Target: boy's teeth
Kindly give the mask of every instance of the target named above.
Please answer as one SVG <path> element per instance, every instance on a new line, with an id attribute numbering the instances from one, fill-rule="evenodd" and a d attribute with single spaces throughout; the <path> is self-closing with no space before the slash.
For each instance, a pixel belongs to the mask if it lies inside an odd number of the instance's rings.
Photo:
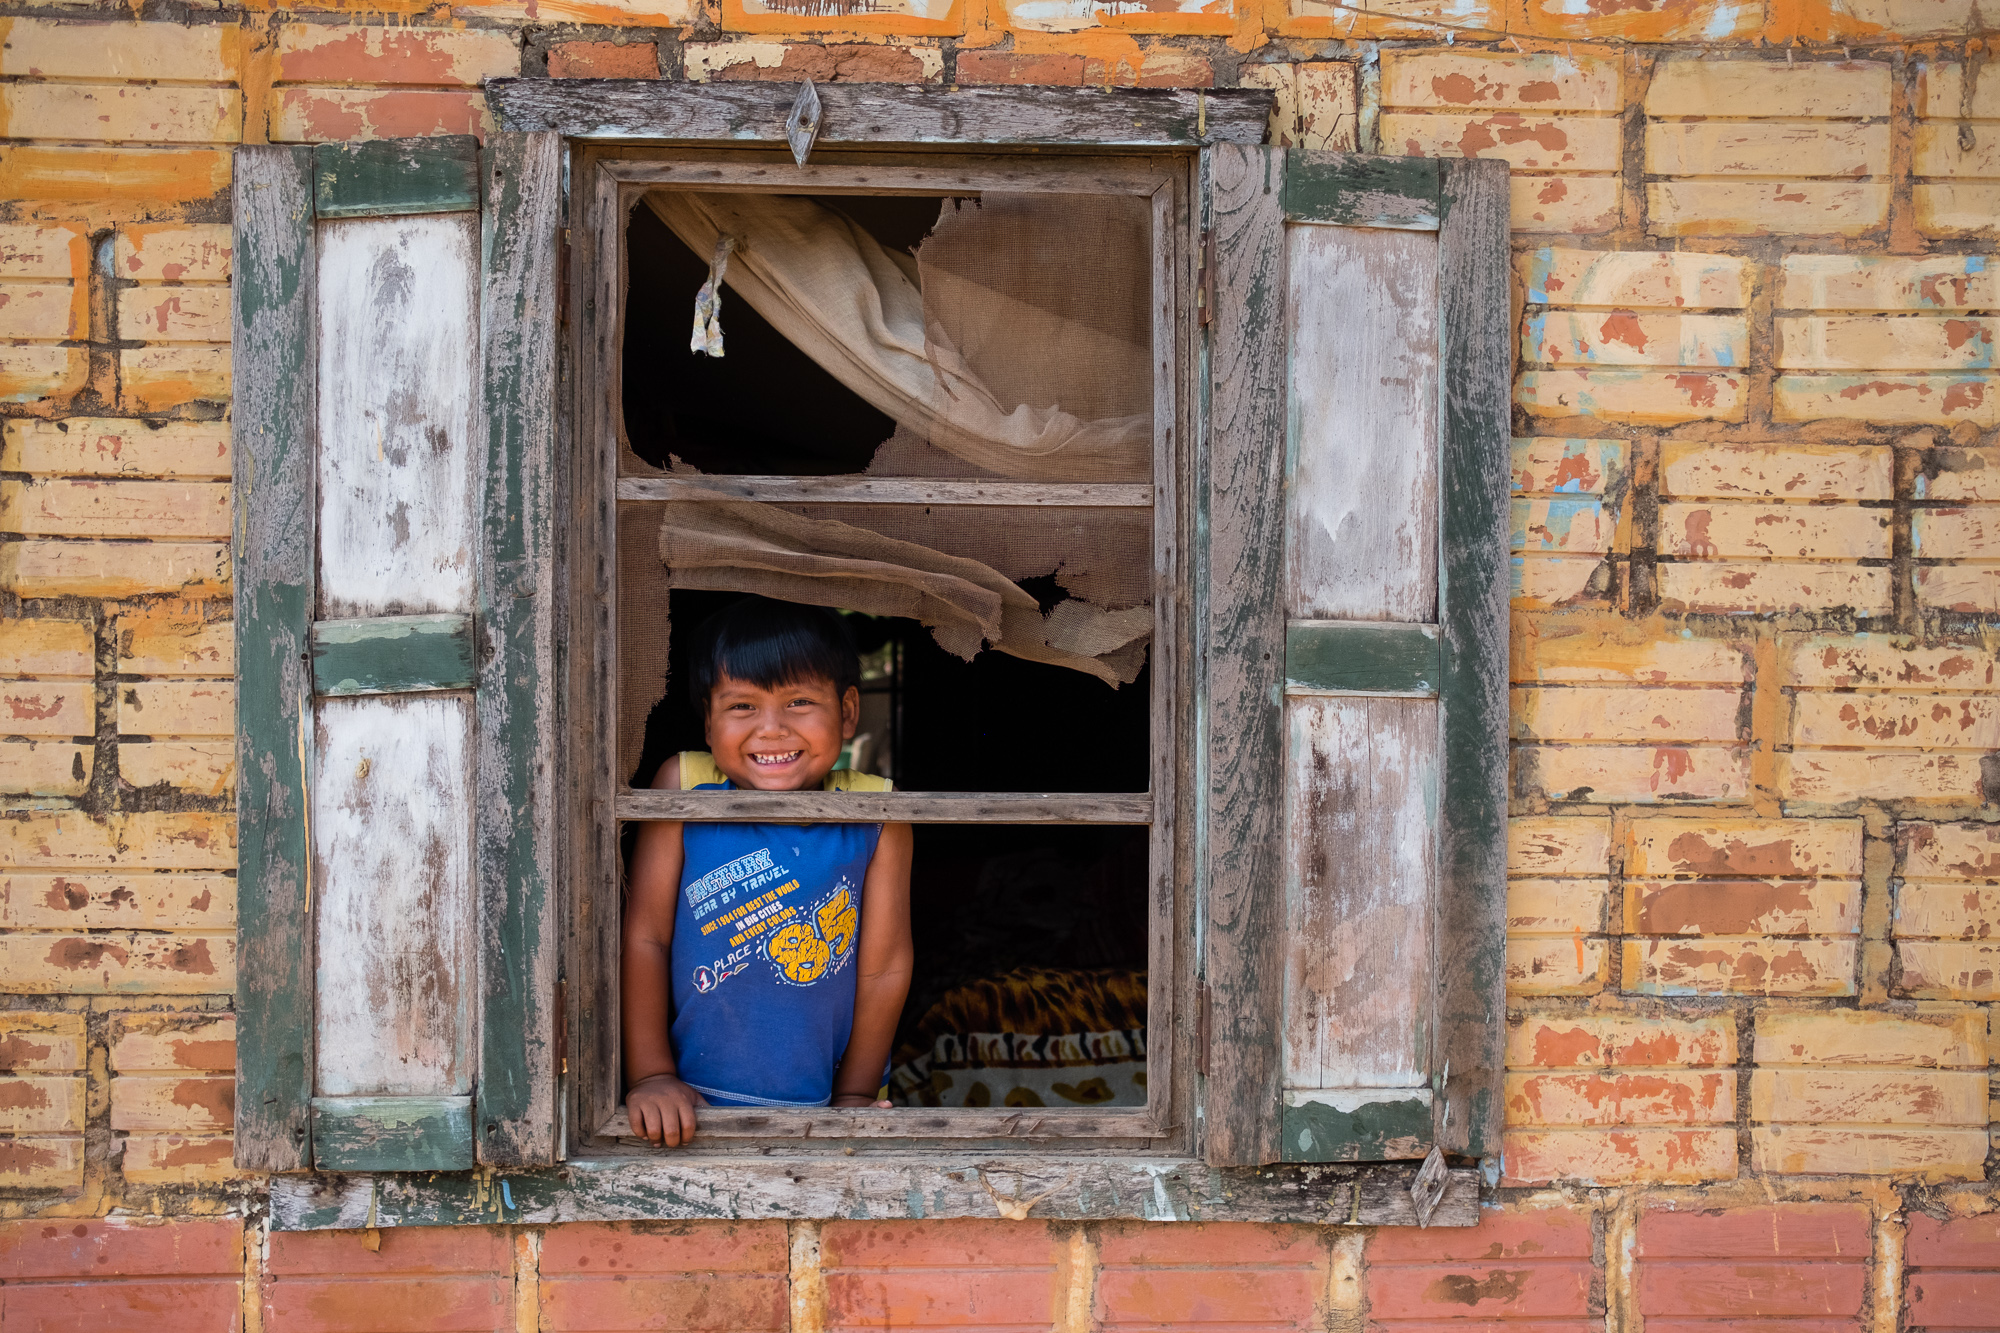
<path id="1" fill-rule="evenodd" d="M 803 752 L 797 751 L 780 754 L 752 754 L 753 761 L 759 764 L 767 765 L 778 764 L 788 762 L 798 757 Z"/>

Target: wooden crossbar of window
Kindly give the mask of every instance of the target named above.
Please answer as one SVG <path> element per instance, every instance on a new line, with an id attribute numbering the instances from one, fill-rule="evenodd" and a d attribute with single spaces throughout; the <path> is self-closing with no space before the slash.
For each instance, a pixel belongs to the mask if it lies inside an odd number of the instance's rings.
<path id="1" fill-rule="evenodd" d="M 694 791 L 626 789 L 616 799 L 616 815 L 621 820 L 797 823 L 862 822 L 1150 825 L 1153 820 L 1153 799 L 1150 793 L 965 793 L 773 791 Z"/>
<path id="2" fill-rule="evenodd" d="M 939 506 L 1151 508 L 1154 487 L 1147 483 L 1081 483 L 1067 484 L 867 477 L 703 476 L 624 477 L 617 482 L 617 499 L 631 501 L 666 501 L 716 496 L 764 502 L 890 504 Z"/>

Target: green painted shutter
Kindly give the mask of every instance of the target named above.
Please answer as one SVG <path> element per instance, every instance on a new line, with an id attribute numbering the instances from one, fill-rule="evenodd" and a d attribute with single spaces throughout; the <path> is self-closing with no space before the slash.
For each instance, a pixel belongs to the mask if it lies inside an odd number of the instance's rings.
<path id="1" fill-rule="evenodd" d="M 1210 151 L 1208 200 L 1214 271 L 1202 495 L 1206 532 L 1202 586 L 1203 970 L 1209 1009 L 1203 1142 L 1216 1164 L 1408 1160 L 1431 1150 L 1477 1156 L 1498 1152 L 1503 1031 L 1508 407 L 1507 177 L 1503 165 L 1218 146 Z"/>
<path id="2" fill-rule="evenodd" d="M 443 1170 L 553 1160 L 553 1085 L 549 1058 L 554 946 L 546 923 L 552 826 L 548 659 L 554 637 L 547 565 L 552 429 L 556 145 L 549 136 L 499 136 L 484 154 L 469 137 L 238 151 L 235 188 L 236 334 L 237 627 L 243 684 L 239 709 L 240 924 L 238 1162 L 265 1170 Z"/>

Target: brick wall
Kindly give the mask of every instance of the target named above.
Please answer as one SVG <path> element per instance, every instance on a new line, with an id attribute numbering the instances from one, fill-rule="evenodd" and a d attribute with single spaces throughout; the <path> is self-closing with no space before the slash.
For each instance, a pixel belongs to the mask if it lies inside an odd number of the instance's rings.
<path id="1" fill-rule="evenodd" d="M 963 1327 L 1551 1328 L 1690 1333 L 1749 1315 L 1798 1332 L 1991 1327 L 2000 1299 L 1993 1078 L 2000 1042 L 2000 478 L 2000 93 L 1990 20 L 1972 0 L 1674 0 L 1642 5 L 1551 0 L 1166 0 L 1140 5 L 1034 0 L 505 0 L 269 9 L 26 2 L 0 22 L 0 716 L 0 1326 L 13 1328 L 484 1329 Z M 257 1182 L 229 1166 L 234 925 L 229 595 L 229 146 L 485 131 L 482 78 L 510 76 L 1270 87 L 1280 142 L 1508 161 L 1516 232 L 1514 748 L 1505 1177 L 1472 1233 L 974 1223 L 695 1225 L 279 1235 L 265 1231 Z"/>

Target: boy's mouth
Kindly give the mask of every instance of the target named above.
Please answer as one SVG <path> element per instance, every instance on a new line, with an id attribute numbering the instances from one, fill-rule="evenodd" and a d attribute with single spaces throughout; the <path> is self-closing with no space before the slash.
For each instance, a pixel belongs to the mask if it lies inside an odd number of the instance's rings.
<path id="1" fill-rule="evenodd" d="M 789 763 L 803 756 L 803 750 L 792 750 L 792 751 L 772 753 L 752 753 L 750 757 L 754 763 L 763 766 L 781 766 Z"/>

